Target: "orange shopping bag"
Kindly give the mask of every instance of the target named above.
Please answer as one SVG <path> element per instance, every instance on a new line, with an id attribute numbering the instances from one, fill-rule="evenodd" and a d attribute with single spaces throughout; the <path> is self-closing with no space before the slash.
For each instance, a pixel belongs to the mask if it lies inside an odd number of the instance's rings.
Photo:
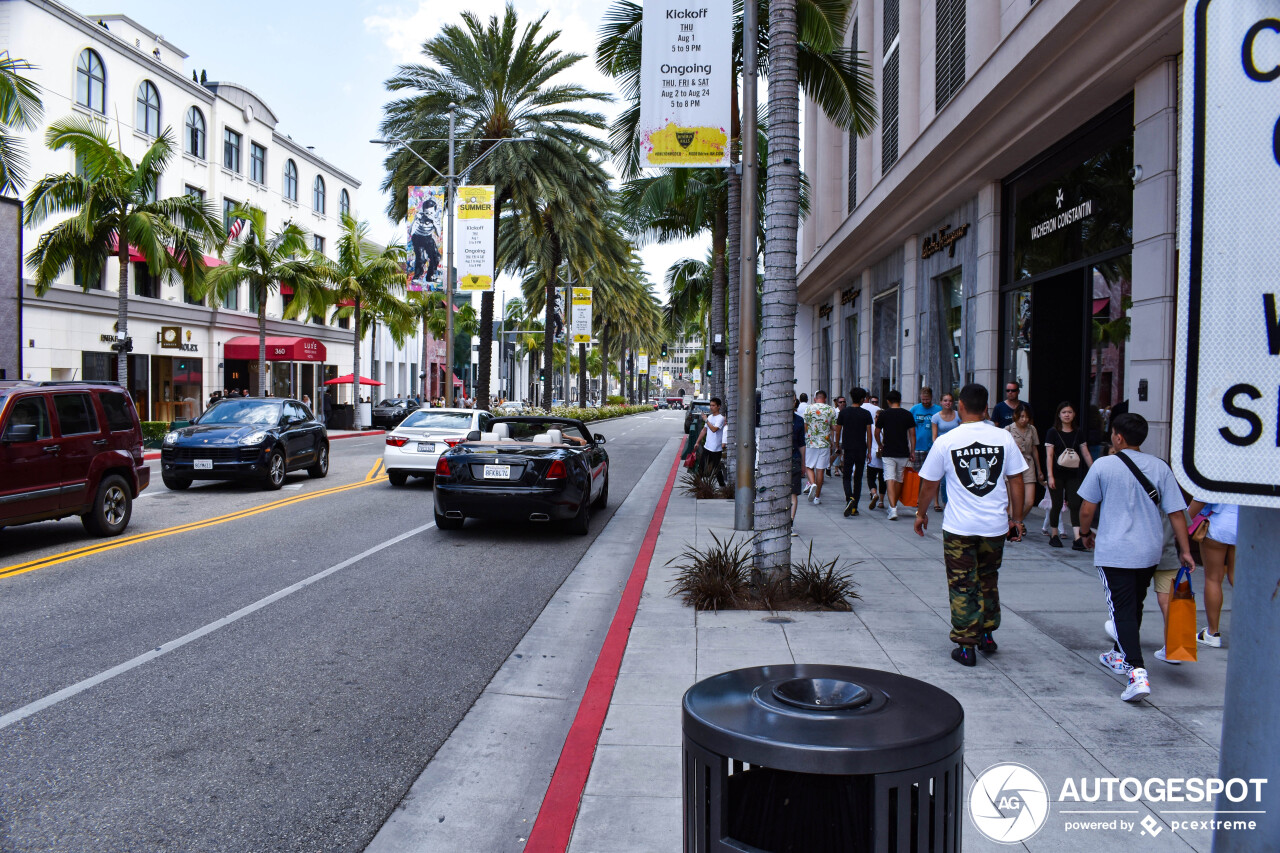
<path id="1" fill-rule="evenodd" d="M 917 506 L 920 488 L 920 480 L 919 476 L 915 470 L 909 468 L 905 469 L 900 498 L 900 503 L 903 505 L 913 507 Z"/>
<path id="2" fill-rule="evenodd" d="M 1182 566 L 1176 578 L 1168 606 L 1166 625 L 1165 647 L 1166 659 L 1193 662 L 1197 660 L 1197 616 L 1195 600 L 1190 581 L 1190 570 Z"/>

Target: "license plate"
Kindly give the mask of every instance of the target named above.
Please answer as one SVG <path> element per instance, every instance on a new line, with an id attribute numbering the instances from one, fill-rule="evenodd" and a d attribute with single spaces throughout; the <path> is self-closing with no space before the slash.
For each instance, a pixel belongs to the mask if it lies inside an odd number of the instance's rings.
<path id="1" fill-rule="evenodd" d="M 435 448 L 434 442 L 417 442 L 417 452 L 434 452 Z"/>
<path id="2" fill-rule="evenodd" d="M 483 477 L 486 479 L 497 479 L 506 480 L 510 479 L 511 465 L 484 465 L 483 470 Z"/>
<path id="3" fill-rule="evenodd" d="M 192 461 L 194 470 L 213 470 L 213 459 L 196 459 Z"/>

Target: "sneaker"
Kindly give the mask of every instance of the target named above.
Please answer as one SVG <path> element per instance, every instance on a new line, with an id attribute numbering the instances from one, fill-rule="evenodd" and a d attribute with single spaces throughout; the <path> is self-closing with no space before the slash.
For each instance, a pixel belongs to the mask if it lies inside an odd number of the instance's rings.
<path id="1" fill-rule="evenodd" d="M 1211 634 L 1206 627 L 1196 634 L 1197 643 L 1199 644 L 1215 648 L 1221 648 L 1222 643 L 1220 634 Z"/>
<path id="2" fill-rule="evenodd" d="M 977 644 L 977 650 L 987 654 L 993 653 L 998 650 L 998 646 L 993 637 L 992 632 L 988 631 L 982 634 Z"/>
<path id="3" fill-rule="evenodd" d="M 1104 630 L 1108 637 L 1118 644 L 1118 635 L 1113 620 L 1108 619 L 1104 623 Z"/>
<path id="4" fill-rule="evenodd" d="M 1121 695 L 1122 700 L 1129 702 L 1138 701 L 1151 693 L 1147 671 L 1143 668 L 1135 668 L 1129 674 L 1128 685 Z"/>
<path id="5" fill-rule="evenodd" d="M 820 498 L 816 495 L 812 498 L 812 502 L 816 507 L 816 505 L 820 505 Z"/>
<path id="6" fill-rule="evenodd" d="M 976 666 L 976 654 L 973 646 L 957 646 L 951 653 L 951 658 L 964 666 L 971 667 Z"/>
<path id="7" fill-rule="evenodd" d="M 859 510 L 855 505 L 848 514 L 851 517 L 859 517 Z"/>
<path id="8" fill-rule="evenodd" d="M 806 482 L 802 488 L 801 494 L 807 496 L 810 491 L 815 487 L 813 483 Z"/>
<path id="9" fill-rule="evenodd" d="M 1171 660 L 1166 657 L 1166 647 L 1163 646 L 1153 654 L 1159 660 L 1172 665 L 1180 665 L 1182 662 L 1178 660 Z"/>
<path id="10" fill-rule="evenodd" d="M 887 520 L 898 520 L 898 508 L 895 506 L 889 508 L 887 512 Z"/>
<path id="11" fill-rule="evenodd" d="M 1125 675 L 1129 673 L 1131 668 L 1127 665 L 1123 653 L 1112 650 L 1099 655 L 1099 659 L 1102 665 L 1110 669 L 1117 674 Z"/>
<path id="12" fill-rule="evenodd" d="M 848 518 L 856 513 L 856 507 L 853 498 L 848 498 L 846 504 L 843 515 Z"/>
<path id="13" fill-rule="evenodd" d="M 1059 548 L 1063 547 L 1062 543 L 1058 535 L 1056 533 L 1051 535 L 1050 542 L 1051 547 Z"/>
<path id="14" fill-rule="evenodd" d="M 880 497 L 877 494 L 873 493 L 869 505 L 869 509 L 875 510 L 879 504 Z"/>
<path id="15" fill-rule="evenodd" d="M 1087 549 L 1084 544 L 1082 538 L 1077 538 L 1073 540 L 1072 550 L 1079 551 L 1086 551 Z"/>

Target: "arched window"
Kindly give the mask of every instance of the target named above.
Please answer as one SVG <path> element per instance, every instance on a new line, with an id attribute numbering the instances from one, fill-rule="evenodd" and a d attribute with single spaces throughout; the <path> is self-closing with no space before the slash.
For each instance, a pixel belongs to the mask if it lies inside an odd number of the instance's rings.
<path id="1" fill-rule="evenodd" d="M 295 203 L 298 201 L 298 171 L 296 165 L 292 159 L 286 161 L 284 169 L 284 196 Z"/>
<path id="2" fill-rule="evenodd" d="M 135 129 L 149 136 L 155 137 L 159 135 L 160 119 L 160 100 L 158 92 L 154 84 L 149 81 L 143 81 L 138 90 L 137 96 Z"/>
<path id="3" fill-rule="evenodd" d="M 351 216 L 350 203 L 350 198 L 348 192 L 344 189 L 340 192 L 339 203 L 339 210 L 340 216 Z"/>
<path id="4" fill-rule="evenodd" d="M 193 105 L 188 111 L 186 118 L 186 152 L 203 160 L 206 156 L 206 124 L 202 112 Z"/>
<path id="5" fill-rule="evenodd" d="M 81 52 L 77 64 L 76 103 L 100 114 L 105 114 L 105 70 L 100 56 L 92 49 L 86 49 Z"/>
<path id="6" fill-rule="evenodd" d="M 313 187 L 313 207 L 314 211 L 321 214 L 325 214 L 325 184 L 322 176 L 317 175 Z"/>

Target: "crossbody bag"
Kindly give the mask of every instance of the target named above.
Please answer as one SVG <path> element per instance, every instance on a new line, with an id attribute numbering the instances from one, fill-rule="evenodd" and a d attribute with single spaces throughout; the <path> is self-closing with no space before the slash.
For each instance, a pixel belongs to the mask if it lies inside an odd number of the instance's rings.
<path id="1" fill-rule="evenodd" d="M 1161 497 L 1158 490 L 1142 472 L 1134 462 L 1122 451 L 1116 454 L 1137 479 L 1142 489 L 1153 502 L 1159 511 L 1161 504 Z"/>

